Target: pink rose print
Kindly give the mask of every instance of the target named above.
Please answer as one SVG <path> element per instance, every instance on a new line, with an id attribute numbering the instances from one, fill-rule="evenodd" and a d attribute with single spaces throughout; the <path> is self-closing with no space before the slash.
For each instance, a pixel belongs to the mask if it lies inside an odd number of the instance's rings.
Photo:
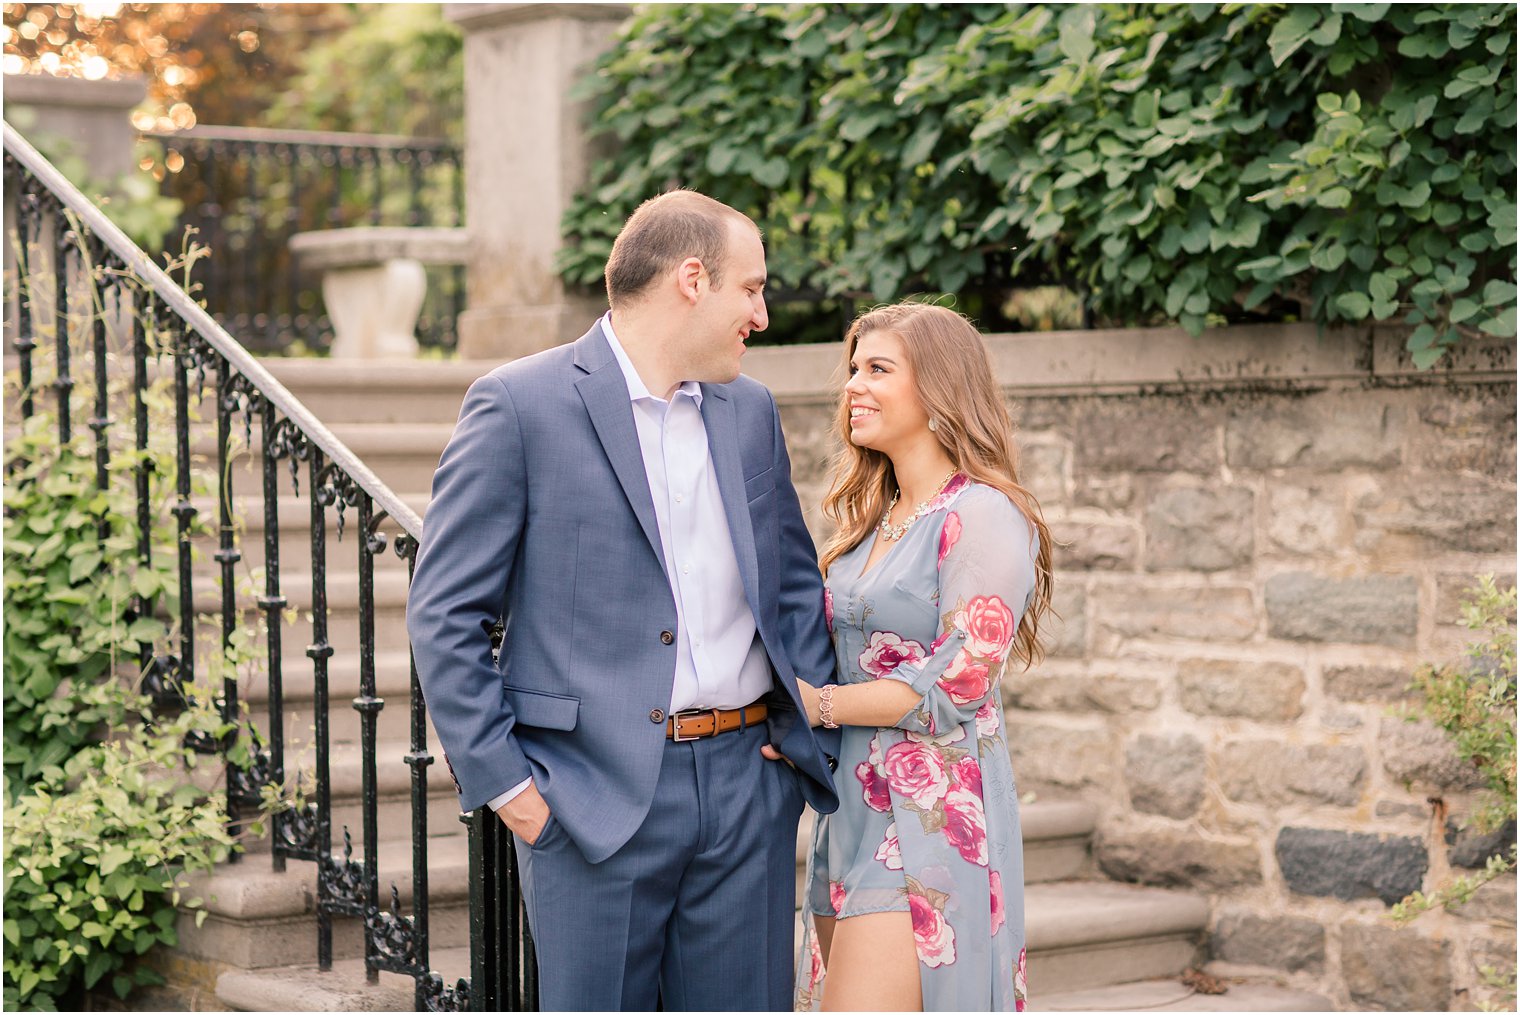
<path id="1" fill-rule="evenodd" d="M 977 759 L 969 756 L 957 760 L 951 767 L 951 778 L 956 785 L 969 791 L 979 798 L 983 798 L 983 788 L 981 767 Z"/>
<path id="2" fill-rule="evenodd" d="M 978 657 L 1001 659 L 1012 643 L 1016 632 L 1016 618 L 1006 604 L 996 595 L 973 597 L 964 609 L 958 612 L 954 619 L 955 626 L 967 633 L 967 646 Z"/>
<path id="3" fill-rule="evenodd" d="M 977 734 L 979 738 L 989 738 L 998 736 L 1000 718 L 998 712 L 998 703 L 992 699 L 988 699 L 978 710 L 975 716 Z"/>
<path id="4" fill-rule="evenodd" d="M 958 541 L 962 531 L 962 524 L 957 512 L 952 511 L 947 514 L 940 537 L 937 562 L 937 566 L 942 565 L 948 554 Z"/>
<path id="5" fill-rule="evenodd" d="M 829 882 L 830 903 L 837 915 L 842 909 L 845 900 L 846 894 L 844 886 L 842 882 Z"/>
<path id="6" fill-rule="evenodd" d="M 947 641 L 953 632 L 953 628 L 945 631 L 937 637 L 932 642 L 929 650 L 931 654 L 938 651 L 943 644 Z"/>
<path id="7" fill-rule="evenodd" d="M 946 821 L 943 831 L 946 840 L 969 862 L 985 867 L 988 863 L 985 813 L 981 798 L 965 788 L 958 787 L 948 792 L 944 800 L 944 810 Z"/>
<path id="8" fill-rule="evenodd" d="M 910 892 L 909 900 L 916 947 L 920 962 L 931 968 L 952 964 L 955 960 L 954 932 L 941 911 L 935 907 L 927 897 Z"/>
<path id="9" fill-rule="evenodd" d="M 882 862 L 887 869 L 897 871 L 903 870 L 903 865 L 900 848 L 900 844 L 894 820 L 886 829 L 884 839 L 875 852 L 874 859 Z"/>
<path id="10" fill-rule="evenodd" d="M 1028 991 L 1027 983 L 1026 950 L 1021 948 L 1018 958 L 1015 974 L 1015 1010 L 1020 1012 L 1026 1010 Z"/>
<path id="11" fill-rule="evenodd" d="M 864 801 L 870 809 L 883 813 L 889 812 L 891 808 L 889 787 L 887 781 L 873 764 L 864 760 L 856 766 L 855 773 L 863 788 L 862 792 Z"/>
<path id="12" fill-rule="evenodd" d="M 949 781 L 942 756 L 934 749 L 924 744 L 906 740 L 888 749 L 884 762 L 884 773 L 891 789 L 910 799 L 922 810 L 931 810 L 949 789 Z"/>
<path id="13" fill-rule="evenodd" d="M 925 653 L 921 643 L 903 638 L 890 631 L 879 631 L 872 634 L 869 642 L 859 656 L 858 663 L 863 670 L 877 678 L 885 677 L 903 663 L 922 659 Z"/>
<path id="14" fill-rule="evenodd" d="M 1006 922 L 1006 917 L 1001 876 L 998 871 L 992 870 L 989 873 L 989 881 L 991 904 L 991 932 L 994 936 Z"/>
<path id="15" fill-rule="evenodd" d="M 963 649 L 954 658 L 936 683 L 944 690 L 952 702 L 963 705 L 979 700 L 987 695 L 990 685 L 989 669 L 986 664 L 974 661 L 967 650 Z"/>
<path id="16" fill-rule="evenodd" d="M 820 945 L 815 934 L 809 934 L 809 947 L 811 963 L 807 993 L 812 994 L 816 989 L 824 976 L 824 968 Z"/>
<path id="17" fill-rule="evenodd" d="M 827 628 L 832 634 L 834 630 L 834 610 L 833 595 L 831 589 L 825 587 L 824 592 L 824 610 Z"/>

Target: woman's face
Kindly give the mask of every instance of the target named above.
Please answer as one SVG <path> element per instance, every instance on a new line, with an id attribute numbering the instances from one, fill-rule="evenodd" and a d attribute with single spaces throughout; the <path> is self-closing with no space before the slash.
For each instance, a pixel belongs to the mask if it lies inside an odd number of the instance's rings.
<path id="1" fill-rule="evenodd" d="M 917 396 L 912 372 L 899 337 L 889 331 L 877 330 L 866 333 L 859 339 L 850 364 L 850 375 L 845 387 L 850 413 L 850 439 L 855 445 L 869 448 L 890 455 L 914 442 L 932 438 L 927 426 L 928 414 Z"/>

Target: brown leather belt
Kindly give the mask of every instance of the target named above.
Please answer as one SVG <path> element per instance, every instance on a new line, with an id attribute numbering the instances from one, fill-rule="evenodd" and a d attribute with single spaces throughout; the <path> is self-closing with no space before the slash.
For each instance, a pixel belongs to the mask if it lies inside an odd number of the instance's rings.
<path id="1" fill-rule="evenodd" d="M 690 710 L 672 714 L 667 721 L 667 736 L 671 741 L 679 742 L 700 739 L 758 724 L 766 719 L 769 710 L 764 703 L 755 703 L 741 709 L 718 709 Z"/>

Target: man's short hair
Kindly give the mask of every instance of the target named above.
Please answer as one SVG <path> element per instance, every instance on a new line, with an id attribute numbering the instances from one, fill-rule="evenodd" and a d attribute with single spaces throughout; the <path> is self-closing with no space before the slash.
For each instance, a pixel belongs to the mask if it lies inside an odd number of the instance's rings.
<path id="1" fill-rule="evenodd" d="M 702 261 L 715 288 L 720 286 L 729 243 L 728 222 L 737 220 L 758 229 L 747 216 L 733 208 L 695 191 L 675 190 L 647 200 L 634 211 L 615 240 L 604 272 L 609 305 L 617 306 L 642 294 L 657 276 L 692 256 Z"/>

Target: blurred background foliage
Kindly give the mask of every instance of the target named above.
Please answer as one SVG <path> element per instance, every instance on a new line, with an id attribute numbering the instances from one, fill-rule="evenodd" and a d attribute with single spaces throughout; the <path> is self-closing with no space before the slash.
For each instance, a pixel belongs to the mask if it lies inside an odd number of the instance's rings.
<path id="1" fill-rule="evenodd" d="M 134 120 L 140 130 L 169 131 L 205 124 L 461 137 L 463 78 L 461 33 L 443 19 L 440 4 L 324 3 L 112 3 L 44 4 L 5 3 L 3 29 L 4 73 L 44 73 L 97 79 L 139 73 L 147 79 L 150 99 Z"/>
<path id="2" fill-rule="evenodd" d="M 610 155 L 565 217 L 562 269 L 568 280 L 594 285 L 620 223 L 642 199 L 679 185 L 704 191 L 752 214 L 766 232 L 772 276 L 783 291 L 847 304 L 894 299 L 912 292 L 949 293 L 989 331 L 1027 325 L 1030 287 L 1057 286 L 1077 295 L 1085 323 L 1114 326 L 1178 323 L 1196 335 L 1208 324 L 1257 321 L 1406 323 L 1413 358 L 1428 367 L 1466 336 L 1515 334 L 1515 9 L 1508 5 L 1354 4 L 1264 5 L 747 4 L 643 6 L 580 87 Z"/>

